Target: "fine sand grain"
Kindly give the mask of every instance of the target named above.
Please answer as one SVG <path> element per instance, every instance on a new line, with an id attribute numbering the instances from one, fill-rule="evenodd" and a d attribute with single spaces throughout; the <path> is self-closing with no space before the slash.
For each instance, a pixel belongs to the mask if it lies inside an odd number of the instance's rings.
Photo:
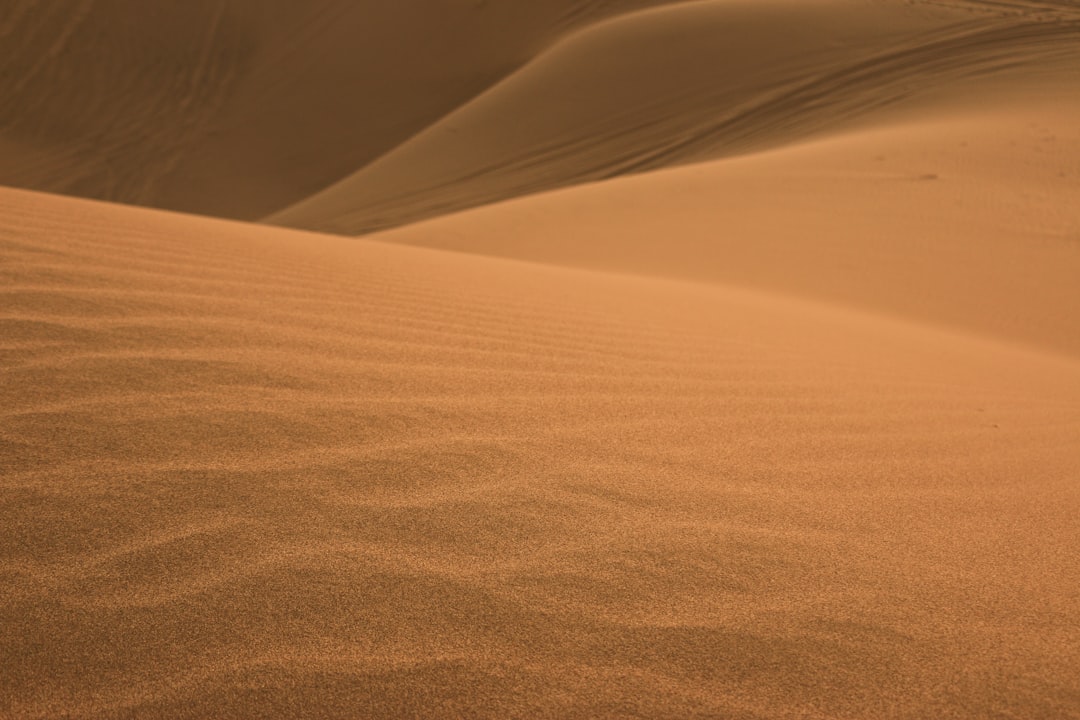
<path id="1" fill-rule="evenodd" d="M 1080 363 L 871 315 L 740 290 L 577 271 L 292 232 L 9 191 L 0 195 L 3 448 L 0 565 L 6 590 L 0 602 L 0 715 L 14 718 L 113 717 L 1076 717 L 1078 710 L 1080 539 Z"/>

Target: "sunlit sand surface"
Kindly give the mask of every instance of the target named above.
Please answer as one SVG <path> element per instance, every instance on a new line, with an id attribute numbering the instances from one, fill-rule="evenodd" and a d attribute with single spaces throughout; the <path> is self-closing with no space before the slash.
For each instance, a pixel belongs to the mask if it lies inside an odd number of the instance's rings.
<path id="1" fill-rule="evenodd" d="M 0 19 L 0 86 L 0 299 L 0 718 L 1080 718 L 1080 22 L 1076 3 L 738 0 L 526 3 L 190 2 L 154 13 L 122 0 L 48 4 L 19 0 Z"/>

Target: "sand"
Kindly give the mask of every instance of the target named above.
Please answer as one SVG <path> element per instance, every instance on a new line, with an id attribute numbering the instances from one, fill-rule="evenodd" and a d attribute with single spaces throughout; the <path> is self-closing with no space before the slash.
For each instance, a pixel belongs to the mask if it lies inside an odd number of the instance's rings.
<path id="1" fill-rule="evenodd" d="M 3 563 L 3 713 L 11 717 L 341 716 L 948 717 L 1063 717 L 1075 712 L 1078 626 L 1080 363 L 843 309 L 734 289 L 568 270 L 218 222 L 8 191 L 4 193 Z"/>
<path id="2" fill-rule="evenodd" d="M 256 219 L 317 192 L 402 142 L 532 58 L 555 39 L 589 22 L 668 0 L 534 0 L 512 3 L 477 0 L 154 0 L 75 0 L 47 3 L 30 0 L 6 0 L 0 20 L 0 136 L 0 184 L 233 218 Z"/>
<path id="3" fill-rule="evenodd" d="M 0 75 L 0 184 L 0 222 L 0 718 L 1080 718 L 1080 128 L 1078 17 L 1075 3 L 742 0 L 506 3 L 202 2 L 149 5 L 116 0 L 51 5 L 19 0 L 0 22 L 0 59 L 21 71 Z"/>
<path id="4" fill-rule="evenodd" d="M 583 268 L 735 285 L 864 308 L 991 337 L 1007 338 L 1080 358 L 1080 100 L 1070 87 L 1004 94 L 958 109 L 743 157 L 708 162 L 534 196 L 416 224 L 374 236 L 383 240 Z"/>
<path id="5" fill-rule="evenodd" d="M 350 234 L 366 233 L 536 192 L 719 157 L 729 157 L 861 126 L 883 124 L 919 111 L 936 118 L 963 100 L 961 109 L 980 106 L 1011 88 L 1046 84 L 1075 104 L 1079 74 L 1080 16 L 1075 8 L 1059 17 L 973 13 L 956 4 L 853 0 L 709 0 L 669 4 L 621 16 L 574 33 L 486 92 L 340 182 L 266 218 L 276 224 Z"/>

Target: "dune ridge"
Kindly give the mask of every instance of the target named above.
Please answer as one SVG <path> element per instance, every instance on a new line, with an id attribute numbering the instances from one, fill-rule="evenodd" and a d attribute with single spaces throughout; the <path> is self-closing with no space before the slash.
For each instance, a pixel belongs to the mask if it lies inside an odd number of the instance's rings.
<path id="1" fill-rule="evenodd" d="M 1049 19 L 1042 15 L 978 16 L 956 8 L 832 0 L 819 2 L 717 0 L 661 6 L 596 24 L 570 37 L 471 102 L 341 182 L 267 218 L 276 224 L 358 235 L 537 192 L 799 142 L 818 133 L 848 130 L 851 125 L 905 120 L 914 112 L 947 113 L 951 108 L 937 109 L 943 96 L 953 100 L 974 84 L 982 95 L 1037 82 L 1062 86 L 1080 76 L 1080 22 L 1074 10 Z"/>
<path id="2" fill-rule="evenodd" d="M 238 224 L 6 190 L 0 193 L 3 448 L 0 570 L 10 591 L 0 601 L 0 715 L 16 718 L 229 716 L 717 717 L 1076 716 L 1078 496 L 1075 478 L 1080 420 L 1080 364 L 1006 343 L 975 339 L 836 307 L 729 288 L 590 272 Z"/>
<path id="3" fill-rule="evenodd" d="M 889 121 L 898 111 L 925 106 L 927 91 L 954 91 L 972 79 L 996 73 L 1022 84 L 1056 66 L 1065 83 L 1076 73 L 1077 7 L 1069 2 L 948 2 L 741 0 L 545 0 L 520 7 L 468 0 L 429 5 L 420 0 L 384 5 L 325 0 L 298 5 L 282 0 L 198 0 L 155 10 L 132 0 L 81 0 L 70 8 L 17 0 L 0 23 L 0 59 L 9 69 L 0 88 L 0 184 L 217 216 L 353 234 L 365 233 L 526 194 L 786 144 L 858 123 Z"/>
<path id="4" fill-rule="evenodd" d="M 1074 94 L 1034 84 L 1024 92 L 1002 93 L 975 105 L 753 155 L 708 162 L 513 200 L 372 235 L 377 240 L 577 267 L 736 285 L 877 311 L 1080 356 L 1080 284 L 1080 217 L 1074 209 L 1080 193 L 1078 101 Z"/>
<path id="5" fill-rule="evenodd" d="M 511 5 L 470 0 L 373 2 L 369 0 L 192 0 L 151 4 L 140 0 L 75 0 L 63 3 L 7 0 L 0 20 L 0 154 L 0 184 L 232 218 L 255 219 L 293 203 L 343 178 L 515 69 L 556 38 L 599 19 L 666 0 L 539 0 Z"/>

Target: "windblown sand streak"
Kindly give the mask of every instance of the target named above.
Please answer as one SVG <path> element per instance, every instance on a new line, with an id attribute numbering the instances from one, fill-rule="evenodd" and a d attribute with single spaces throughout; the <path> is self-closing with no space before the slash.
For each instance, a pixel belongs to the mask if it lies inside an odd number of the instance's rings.
<path id="1" fill-rule="evenodd" d="M 352 234 L 364 234 L 524 195 L 708 159 L 736 155 L 792 143 L 824 131 L 844 129 L 857 120 L 867 121 L 895 109 L 926 102 L 925 96 L 948 89 L 955 93 L 969 83 L 997 73 L 1019 84 L 1030 81 L 1032 68 L 1074 78 L 1080 40 L 1080 21 L 1073 17 L 1051 22 L 1012 18 L 962 22 L 916 34 L 887 49 L 822 58 L 809 53 L 799 68 L 780 65 L 770 81 L 739 92 L 715 76 L 734 73 L 720 65 L 709 71 L 698 54 L 686 56 L 695 66 L 670 68 L 671 79 L 658 75 L 657 101 L 596 102 L 591 110 L 587 98 L 571 111 L 560 109 L 561 97 L 547 85 L 516 93 L 513 77 L 480 100 L 485 104 L 458 120 L 456 114 L 335 186 L 269 218 L 273 223 Z M 551 66 L 547 83 L 562 83 L 564 96 L 573 94 L 576 70 L 587 58 L 560 64 L 557 50 L 550 61 L 540 57 L 536 74 Z M 550 104 L 553 117 L 568 114 L 567 119 L 539 124 L 533 134 L 515 133 L 513 143 L 500 141 L 502 127 L 514 125 L 511 116 L 541 115 Z M 585 33 L 578 45 L 596 44 L 594 63 L 610 62 L 602 52 L 605 29 Z M 653 15 L 685 16 L 690 25 L 699 9 L 677 7 L 642 13 L 651 22 Z M 645 81 L 629 66 L 623 78 L 603 80 L 611 87 L 628 87 Z M 841 26 L 840 7 L 808 13 Z M 663 94 L 686 78 L 694 78 L 680 95 Z M 606 35 L 616 35 L 628 20 L 608 24 Z M 636 40 L 630 38 L 622 51 L 631 55 Z"/>

